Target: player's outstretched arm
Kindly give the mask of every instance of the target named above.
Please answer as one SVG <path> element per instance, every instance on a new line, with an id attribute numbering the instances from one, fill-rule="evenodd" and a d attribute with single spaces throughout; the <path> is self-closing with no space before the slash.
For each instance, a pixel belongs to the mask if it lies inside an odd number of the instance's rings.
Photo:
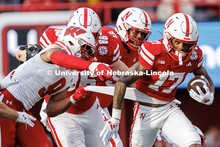
<path id="1" fill-rule="evenodd" d="M 59 48 L 52 48 L 50 49 L 41 55 L 41 59 L 45 62 L 49 63 L 51 62 L 59 66 L 65 67 L 69 69 L 84 70 L 89 70 L 94 73 L 98 75 L 98 76 L 102 81 L 104 80 L 103 76 L 107 77 L 108 78 L 112 78 L 112 74 L 108 74 L 112 72 L 111 67 L 113 66 L 105 64 L 98 62 L 93 62 L 87 61 L 75 56 L 66 54 L 65 51 Z"/>
<path id="2" fill-rule="evenodd" d="M 34 126 L 34 123 L 31 121 L 36 121 L 36 117 L 35 119 L 34 117 L 30 115 L 25 112 L 18 112 L 13 109 L 10 108 L 5 104 L 1 102 L 0 103 L 0 117 L 7 119 L 13 119 L 19 122 L 27 124 L 32 127 Z"/>
<path id="3" fill-rule="evenodd" d="M 76 89 L 75 93 L 68 98 L 66 98 L 66 96 L 67 90 L 66 90 L 55 95 L 50 97 L 50 98 L 47 104 L 46 111 L 48 116 L 50 117 L 54 117 L 60 114 L 65 112 L 72 104 L 74 104 L 78 101 L 79 101 L 87 96 L 87 91 L 84 89 L 85 85 L 82 85 Z"/>
<path id="4" fill-rule="evenodd" d="M 14 78 L 13 79 L 13 75 L 15 71 L 16 70 L 11 71 L 0 83 L 0 90 L 3 89 L 7 88 L 12 85 L 18 83 L 18 80 Z"/>
<path id="5" fill-rule="evenodd" d="M 71 105 L 72 104 L 68 98 L 66 98 L 67 89 L 63 91 L 54 95 L 51 95 L 47 104 L 46 111 L 47 115 L 50 117 L 54 117 L 66 111 Z"/>
<path id="6" fill-rule="evenodd" d="M 117 134 L 118 130 L 119 130 L 119 126 L 121 115 L 121 108 L 125 93 L 126 89 L 126 87 L 132 84 L 136 81 L 143 76 L 143 74 L 139 74 L 135 75 L 136 74 L 133 74 L 129 75 L 125 75 L 121 76 L 115 86 L 115 90 L 113 100 L 112 118 L 108 121 L 103 129 L 100 134 L 100 137 L 102 137 L 102 142 L 105 144 L 107 144 L 110 140 L 111 139 L 113 134 Z M 147 71 L 146 70 L 146 68 L 142 66 L 138 61 L 137 63 L 127 70 L 133 72 L 135 73 L 143 72 Z"/>

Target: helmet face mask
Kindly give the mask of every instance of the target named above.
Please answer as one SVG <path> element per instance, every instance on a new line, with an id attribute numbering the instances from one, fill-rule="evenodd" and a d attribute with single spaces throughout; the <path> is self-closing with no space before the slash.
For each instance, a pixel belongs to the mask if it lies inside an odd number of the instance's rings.
<path id="1" fill-rule="evenodd" d="M 151 32 L 145 32 L 133 27 L 132 27 L 128 30 L 128 34 L 127 38 L 128 36 L 128 40 L 127 44 L 130 46 L 133 46 L 133 48 L 137 48 L 141 46 L 141 44 L 143 44 L 146 40 L 147 42 L 147 40 L 151 34 Z M 136 37 L 139 36 L 138 38 Z"/>
<path id="2" fill-rule="evenodd" d="M 90 46 L 86 44 L 86 45 L 81 46 L 81 48 L 79 52 L 81 53 L 81 58 L 85 60 L 87 60 L 92 59 L 95 54 L 95 49 Z"/>
<path id="3" fill-rule="evenodd" d="M 98 15 L 91 9 L 89 8 L 80 8 L 76 10 L 75 10 L 73 14 L 70 18 L 67 25 L 69 28 L 69 26 L 73 26 L 82 27 L 89 30 L 90 31 L 91 31 L 95 38 L 96 36 L 96 34 L 100 31 L 101 27 L 101 22 Z"/>
<path id="4" fill-rule="evenodd" d="M 69 47 L 73 55 L 74 55 L 81 58 L 82 56 L 82 54 L 87 54 L 90 56 L 94 54 L 95 54 L 95 39 L 91 32 L 86 29 L 82 28 L 76 27 L 71 26 L 71 27 L 64 28 L 62 31 L 62 35 L 60 35 L 58 39 L 59 41 L 63 41 L 65 44 L 65 45 Z"/>
<path id="5" fill-rule="evenodd" d="M 173 15 L 166 21 L 164 28 L 163 41 L 163 43 L 164 45 L 167 50 L 169 55 L 175 60 L 179 61 L 179 64 L 182 65 L 184 61 L 185 62 L 188 61 L 191 55 L 197 44 L 198 38 L 199 38 L 198 29 L 196 23 L 191 16 L 181 13 L 177 13 Z M 180 50 L 175 47 L 172 42 L 173 40 L 178 41 L 178 42 L 184 44 L 185 46 L 189 46 L 187 50 Z"/>
<path id="6" fill-rule="evenodd" d="M 145 41 L 146 41 L 151 33 L 151 22 L 150 18 L 147 13 L 143 10 L 138 8 L 133 7 L 123 10 L 119 15 L 116 23 L 116 27 L 115 29 L 118 34 L 123 42 L 131 49 L 137 51 L 138 47 Z M 141 39 L 136 38 L 136 36 L 132 36 L 131 34 L 131 30 L 134 30 L 143 34 L 144 33 L 146 33 L 145 37 Z"/>

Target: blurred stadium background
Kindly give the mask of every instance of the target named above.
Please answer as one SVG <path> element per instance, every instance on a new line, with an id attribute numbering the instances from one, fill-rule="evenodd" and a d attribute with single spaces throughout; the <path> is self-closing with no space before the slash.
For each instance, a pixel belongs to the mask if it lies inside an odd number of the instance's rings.
<path id="1" fill-rule="evenodd" d="M 200 128 L 206 135 L 211 144 L 207 144 L 208 147 L 220 147 L 220 99 L 219 101 L 220 93 L 220 0 L 146 0 L 140 1 L 132 0 L 128 1 L 108 0 L 0 0 L 0 65 L 0 80 L 13 69 L 16 68 L 19 64 L 15 57 L 15 53 L 20 45 L 31 43 L 37 43 L 39 38 L 45 29 L 51 26 L 64 25 L 74 10 L 80 7 L 90 7 L 99 15 L 104 25 L 110 25 L 115 23 L 118 15 L 125 8 L 134 6 L 146 10 L 152 21 L 152 34 L 148 40 L 156 40 L 161 38 L 162 36 L 159 32 L 163 32 L 164 21 L 172 14 L 178 12 L 186 13 L 192 16 L 197 22 L 200 36 L 198 44 L 203 49 L 205 61 L 204 65 L 208 71 L 212 78 L 216 87 L 215 100 L 211 106 L 207 106 L 199 103 L 191 99 L 186 89 L 186 85 L 188 81 L 193 75 L 189 75 L 180 87 L 175 97 L 183 103 L 180 106 L 192 123 Z M 127 111 L 123 111 L 122 122 L 120 128 L 120 134 L 125 146 L 128 147 L 130 127 L 132 122 L 132 115 L 133 103 L 126 100 L 124 104 Z M 38 114 L 42 101 L 40 101 L 31 111 L 39 117 Z M 158 147 L 168 147 L 169 145 L 162 142 L 158 142 L 153 146 Z M 49 132 L 48 135 L 50 137 Z"/>

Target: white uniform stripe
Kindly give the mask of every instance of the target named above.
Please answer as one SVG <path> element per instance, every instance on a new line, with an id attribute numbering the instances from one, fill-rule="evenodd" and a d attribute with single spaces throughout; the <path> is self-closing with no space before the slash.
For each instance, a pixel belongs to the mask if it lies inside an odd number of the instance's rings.
<path id="1" fill-rule="evenodd" d="M 140 53 L 140 55 L 146 62 L 152 66 L 153 65 L 153 61 L 148 58 L 143 52 L 142 50 Z"/>
<path id="2" fill-rule="evenodd" d="M 49 121 L 48 122 L 49 127 L 50 125 L 51 133 L 52 135 L 54 140 L 55 140 L 57 146 L 61 147 L 63 146 L 60 146 L 59 142 L 61 142 L 56 134 L 56 130 L 54 130 L 52 126 L 54 125 Z"/>
<path id="3" fill-rule="evenodd" d="M 198 67 L 200 67 L 203 63 L 203 58 L 202 61 L 198 63 Z"/>
<path id="4" fill-rule="evenodd" d="M 119 49 L 119 45 L 117 43 L 117 46 L 115 50 L 114 49 L 114 54 L 116 54 Z"/>
<path id="5" fill-rule="evenodd" d="M 45 32 L 43 34 L 44 39 L 45 37 L 46 42 L 48 42 L 48 44 L 52 44 L 48 37 L 47 36 Z"/>
<path id="6" fill-rule="evenodd" d="M 44 40 L 45 39 L 41 38 L 40 39 L 41 44 L 45 47 L 49 46 L 48 45 Z"/>
<path id="7" fill-rule="evenodd" d="M 154 55 L 153 55 L 142 45 L 141 49 L 142 47 L 142 52 L 143 50 L 145 54 L 149 56 L 153 61 L 154 59 Z"/>
<path id="8" fill-rule="evenodd" d="M 115 57 L 114 55 L 113 62 L 114 60 L 115 62 L 116 58 L 117 60 L 120 55 L 120 49 Z"/>

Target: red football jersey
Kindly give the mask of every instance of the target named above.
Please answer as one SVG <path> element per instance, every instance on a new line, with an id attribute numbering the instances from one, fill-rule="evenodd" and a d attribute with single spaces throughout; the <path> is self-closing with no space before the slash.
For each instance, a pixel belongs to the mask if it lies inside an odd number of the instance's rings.
<path id="1" fill-rule="evenodd" d="M 101 30 L 97 39 L 97 47 L 96 45 L 97 52 L 96 56 L 94 59 L 94 60 L 105 63 L 110 64 L 110 65 L 118 60 L 120 56 L 120 51 L 123 46 L 122 42 L 120 38 L 115 31 L 115 30 L 107 26 L 104 26 Z M 108 107 L 112 102 L 113 98 L 113 97 L 108 95 L 97 93 L 97 96 L 99 99 L 100 104 L 102 108 Z M 108 81 L 104 81 L 106 82 L 100 81 L 98 78 L 98 86 L 105 86 L 114 84 L 116 82 Z"/>
<path id="2" fill-rule="evenodd" d="M 101 30 L 101 32 L 98 38 L 97 52 L 96 58 L 99 62 L 103 62 L 108 64 L 112 64 L 113 63 L 119 59 L 129 67 L 130 67 L 136 63 L 137 61 L 138 63 L 138 53 L 137 51 L 129 50 L 126 45 L 124 45 L 120 38 L 117 34 L 115 30 L 107 26 L 104 26 Z M 108 107 L 112 102 L 113 97 L 108 95 L 97 93 L 98 99 L 99 97 L 100 104 L 102 108 Z M 115 84 L 115 82 L 107 81 L 103 82 L 99 80 L 98 85 L 99 86 L 109 86 L 107 85 L 114 86 L 111 84 Z"/>
<path id="3" fill-rule="evenodd" d="M 136 88 L 142 92 L 157 99 L 165 101 L 172 101 L 174 98 L 177 88 L 177 86 L 181 84 L 184 80 L 187 74 L 202 66 L 203 62 L 202 50 L 197 46 L 195 48 L 189 60 L 185 62 L 183 62 L 183 65 L 179 65 L 179 61 L 173 59 L 167 52 L 167 51 L 162 42 L 162 40 L 157 40 L 159 41 L 153 41 L 144 43 L 141 47 L 141 51 L 140 53 L 139 60 L 141 65 L 148 69 L 148 72 L 144 73 L 146 74 L 136 82 Z"/>

